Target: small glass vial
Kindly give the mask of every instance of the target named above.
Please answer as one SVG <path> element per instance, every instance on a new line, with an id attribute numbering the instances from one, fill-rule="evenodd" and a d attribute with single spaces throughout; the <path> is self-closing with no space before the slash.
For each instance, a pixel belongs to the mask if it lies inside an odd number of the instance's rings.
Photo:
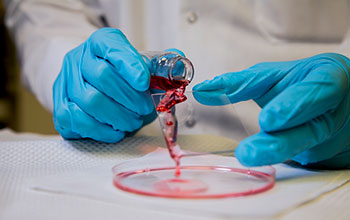
<path id="1" fill-rule="evenodd" d="M 194 69 L 191 61 L 178 53 L 171 51 L 167 51 L 155 52 L 149 51 L 151 52 L 141 52 L 141 55 L 148 67 L 151 74 L 151 79 L 150 88 L 154 89 L 167 90 L 175 89 L 188 84 L 192 81 L 194 74 Z"/>

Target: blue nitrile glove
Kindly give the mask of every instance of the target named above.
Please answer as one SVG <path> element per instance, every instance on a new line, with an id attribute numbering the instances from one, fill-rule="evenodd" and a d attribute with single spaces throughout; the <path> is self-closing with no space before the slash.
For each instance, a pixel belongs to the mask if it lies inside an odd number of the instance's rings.
<path id="1" fill-rule="evenodd" d="M 154 109 L 148 88 L 150 81 L 150 74 L 146 65 L 140 55 L 136 50 L 128 41 L 121 31 L 111 28 L 103 28 L 92 34 L 89 39 L 79 46 L 66 54 L 61 71 L 55 82 L 53 89 L 54 113 L 54 121 L 56 129 L 63 137 L 68 139 L 89 138 L 105 142 L 116 142 L 122 139 L 126 133 L 135 131 L 145 124 L 155 118 Z"/>
<path id="2" fill-rule="evenodd" d="M 193 90 L 207 91 L 205 96 L 195 97 L 199 102 L 209 105 L 214 105 L 219 94 L 227 94 L 231 103 L 252 99 L 263 108 L 259 116 L 261 132 L 247 138 L 241 142 L 235 152 L 236 156 L 241 163 L 247 166 L 255 166 L 278 163 L 291 159 L 303 165 L 310 165 L 331 168 L 339 168 L 350 167 L 350 79 L 349 75 L 350 69 L 350 60 L 342 55 L 331 53 L 327 53 L 300 60 L 285 62 L 275 62 L 261 63 L 241 72 L 227 73 L 216 77 L 210 81 L 205 81 L 195 86 Z"/>

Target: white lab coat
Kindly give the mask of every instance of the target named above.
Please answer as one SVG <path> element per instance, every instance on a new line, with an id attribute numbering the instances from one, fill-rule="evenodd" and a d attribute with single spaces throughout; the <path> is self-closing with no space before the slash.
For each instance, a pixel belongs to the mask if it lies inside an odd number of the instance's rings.
<path id="1" fill-rule="evenodd" d="M 195 67 L 195 77 L 192 85 L 222 73 L 241 70 L 262 61 L 273 61 L 290 60 L 302 58 L 325 52 L 338 52 L 350 57 L 350 0 L 231 0 L 59 0 L 4 0 L 7 10 L 6 23 L 14 35 L 22 68 L 23 81 L 47 109 L 52 110 L 52 85 L 60 69 L 64 54 L 81 43 L 94 31 L 104 25 L 100 18 L 103 17 L 108 25 L 122 30 L 138 50 L 161 50 L 173 47 L 183 50 L 192 61 Z M 248 103 L 250 111 L 244 111 L 255 116 L 248 118 L 250 126 L 246 116 L 242 119 L 248 128 L 253 132 L 257 130 L 257 115 L 251 110 L 257 107 Z"/>

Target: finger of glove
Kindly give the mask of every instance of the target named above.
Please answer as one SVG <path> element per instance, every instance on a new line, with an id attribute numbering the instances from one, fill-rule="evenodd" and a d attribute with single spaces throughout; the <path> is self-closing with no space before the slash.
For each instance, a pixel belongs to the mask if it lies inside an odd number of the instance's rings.
<path id="1" fill-rule="evenodd" d="M 349 113 L 350 107 L 350 102 L 348 101 L 349 95 L 348 93 L 346 99 L 340 104 L 338 109 L 333 112 L 329 112 L 325 114 L 324 118 L 328 117 L 329 122 L 329 130 L 330 132 L 334 131 L 332 136 L 320 144 L 301 153 L 292 158 L 294 160 L 302 164 L 315 163 L 321 161 L 326 160 L 342 153 L 350 150 L 350 138 L 349 134 L 350 130 L 350 117 Z M 350 165 L 350 160 L 348 157 L 348 162 Z"/>
<path id="2" fill-rule="evenodd" d="M 148 90 L 149 85 L 150 81 L 150 74 L 146 65 L 143 60 L 141 56 L 136 50 L 130 43 L 122 32 L 116 29 L 112 28 L 102 28 L 92 34 L 89 40 L 90 49 L 93 54 L 106 60 L 112 64 L 115 68 L 119 74 L 130 86 L 139 91 L 144 91 Z"/>
<path id="3" fill-rule="evenodd" d="M 235 155 L 242 164 L 248 166 L 257 166 L 280 163 L 292 158 L 298 154 L 311 148 L 323 142 L 330 137 L 334 133 L 335 129 L 332 119 L 332 114 L 326 114 L 300 126 L 282 131 L 270 133 L 262 132 L 247 138 L 240 143 L 235 152 Z"/>
<path id="4" fill-rule="evenodd" d="M 114 143 L 119 141 L 123 138 L 125 134 L 121 131 L 115 130 L 110 126 L 102 123 L 96 120 L 84 112 L 79 106 L 72 102 L 68 102 L 68 107 L 71 114 L 72 126 L 72 131 L 80 134 L 84 138 L 91 138 L 95 140 L 110 143 Z"/>
<path id="5" fill-rule="evenodd" d="M 348 145 L 349 142 L 340 144 L 338 140 L 335 138 L 341 138 L 339 137 L 334 137 L 318 145 L 304 151 L 298 154 L 292 158 L 292 159 L 303 165 L 306 165 L 311 163 L 315 164 L 323 161 L 327 161 L 329 162 L 324 162 L 323 165 L 327 163 L 329 167 L 339 167 L 339 164 L 345 164 L 343 163 L 350 165 L 350 161 L 349 157 L 344 160 L 344 156 L 341 154 L 344 152 L 349 151 L 348 154 L 350 153 L 350 149 Z M 338 160 L 334 160 L 334 158 L 338 158 Z M 345 138 L 348 140 L 349 140 L 349 138 Z"/>
<path id="6" fill-rule="evenodd" d="M 67 139 L 90 138 L 101 141 L 108 142 L 116 142 L 120 140 L 125 136 L 123 132 L 113 130 L 110 126 L 101 123 L 97 121 L 90 116 L 85 113 L 74 103 L 68 102 L 66 87 L 66 83 L 65 76 L 67 72 L 61 72 L 54 84 L 53 90 L 54 106 L 54 120 L 55 126 L 57 130 L 63 137 Z M 67 65 L 62 68 L 67 70 Z"/>
<path id="7" fill-rule="evenodd" d="M 111 64 L 104 60 L 90 54 L 86 54 L 83 61 L 82 70 L 83 76 L 85 80 L 95 87 L 100 91 L 120 104 L 129 110 L 135 112 L 140 115 L 146 115 L 151 113 L 154 108 L 152 102 L 151 97 L 149 92 L 142 92 L 137 90 L 130 86 L 128 82 L 126 82 L 124 78 L 119 75 L 116 70 Z"/>
<path id="8" fill-rule="evenodd" d="M 347 149 L 349 150 L 340 153 L 329 159 L 324 160 L 317 162 L 309 164 L 307 164 L 306 168 L 328 169 L 349 169 L 350 167 L 350 149 Z"/>
<path id="9" fill-rule="evenodd" d="M 111 125 L 114 129 L 124 131 L 132 131 L 138 129 L 142 125 L 142 121 L 140 116 L 134 112 L 127 109 L 121 105 L 105 95 L 89 84 L 85 82 L 81 81 L 79 83 L 68 86 L 68 94 L 69 98 L 81 108 L 85 112 L 100 122 L 106 124 Z"/>
<path id="10" fill-rule="evenodd" d="M 223 74 L 216 77 L 212 80 L 207 80 L 201 83 L 194 86 L 193 91 L 201 91 L 204 96 L 197 96 L 195 97 L 200 103 L 208 105 L 217 105 L 216 98 L 225 95 L 228 97 L 231 103 L 234 103 L 251 99 L 255 99 L 263 95 L 275 84 L 284 76 L 284 72 L 280 71 L 277 63 L 274 69 L 272 63 L 262 63 L 240 72 L 236 72 Z"/>
<path id="11" fill-rule="evenodd" d="M 143 127 L 149 124 L 154 121 L 157 117 L 157 114 L 155 108 L 154 111 L 148 115 L 142 116 L 143 123 L 140 129 L 136 130 L 132 132 L 126 133 L 127 138 L 128 137 L 132 137 L 133 136 Z"/>
<path id="12" fill-rule="evenodd" d="M 58 131 L 63 138 L 68 139 L 78 139 L 82 137 L 79 134 L 72 132 L 71 125 L 71 116 L 68 107 L 67 93 L 65 89 L 61 89 L 66 87 L 65 86 L 65 81 L 61 78 L 63 78 L 63 73 L 61 73 L 57 78 L 54 84 L 53 89 L 53 100 L 54 104 L 53 119 L 56 130 Z"/>
<path id="13" fill-rule="evenodd" d="M 121 105 L 99 91 L 84 80 L 80 70 L 77 65 L 67 65 L 68 69 L 64 71 L 64 79 L 67 84 L 66 87 L 61 89 L 62 90 L 66 89 L 69 100 L 77 104 L 83 111 L 96 119 L 100 122 L 113 126 L 114 129 L 124 131 L 132 131 L 139 128 L 141 126 L 142 122 L 139 115 L 134 112 L 130 111 Z M 72 59 L 72 57 L 67 56 L 66 60 L 67 59 Z"/>
<path id="14" fill-rule="evenodd" d="M 343 99 L 347 88 L 347 79 L 344 70 L 331 63 L 323 62 L 313 68 L 307 76 L 301 81 L 287 88 L 265 105 L 259 116 L 259 122 L 261 127 L 264 131 L 271 132 L 286 129 L 300 125 L 327 112 L 335 109 Z"/>

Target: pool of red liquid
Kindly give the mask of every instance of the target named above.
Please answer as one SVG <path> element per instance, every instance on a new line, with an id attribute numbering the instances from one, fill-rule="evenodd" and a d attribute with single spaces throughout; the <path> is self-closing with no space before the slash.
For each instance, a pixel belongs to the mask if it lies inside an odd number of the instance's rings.
<path id="1" fill-rule="evenodd" d="M 154 183 L 155 190 L 159 192 L 162 192 L 166 194 L 172 193 L 171 194 L 177 193 L 182 194 L 196 194 L 204 192 L 208 190 L 208 185 L 199 180 L 193 179 L 187 179 L 175 178 L 173 179 L 167 179 L 159 181 Z"/>
<path id="2" fill-rule="evenodd" d="M 245 187 L 243 190 L 239 190 L 234 187 L 231 187 L 223 192 L 210 193 L 210 192 L 213 187 L 219 187 L 218 189 L 222 191 L 219 186 L 208 184 L 202 179 L 196 179 L 195 176 L 188 178 L 179 177 L 162 179 L 156 178 L 152 179 L 152 174 L 157 175 L 156 173 L 160 171 L 165 171 L 174 172 L 175 167 L 168 167 L 149 169 L 130 171 L 118 173 L 114 176 L 113 182 L 116 187 L 122 190 L 133 193 L 149 196 L 173 198 L 183 198 L 200 199 L 221 198 L 245 196 L 263 192 L 272 188 L 275 182 L 274 177 L 275 173 L 274 168 L 271 168 L 274 172 L 265 172 L 248 169 L 214 166 L 182 166 L 181 171 L 201 171 L 220 172 L 220 175 L 225 175 L 234 173 L 238 175 L 243 174 L 239 177 L 241 180 L 252 182 L 246 182 L 249 188 Z M 143 178 L 148 182 L 142 185 L 142 178 Z M 132 181 L 137 181 L 137 184 L 134 186 Z M 139 175 L 144 175 L 141 179 L 137 177 Z M 135 176 L 137 179 L 132 180 Z"/>

